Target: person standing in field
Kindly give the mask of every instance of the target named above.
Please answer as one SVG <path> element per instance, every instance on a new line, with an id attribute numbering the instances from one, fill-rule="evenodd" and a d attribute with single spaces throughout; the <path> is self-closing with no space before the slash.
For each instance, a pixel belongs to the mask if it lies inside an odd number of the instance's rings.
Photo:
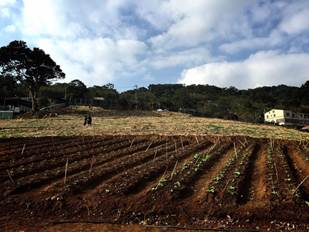
<path id="1" fill-rule="evenodd" d="M 91 126 L 92 124 L 92 118 L 90 114 L 88 116 L 88 125 Z"/>
<path id="2" fill-rule="evenodd" d="M 87 126 L 85 125 L 90 126 L 91 126 L 92 122 L 92 118 L 90 114 L 87 114 L 84 118 L 84 126 Z"/>
<path id="3" fill-rule="evenodd" d="M 88 121 L 88 115 L 85 115 L 84 120 L 84 126 L 86 126 Z"/>

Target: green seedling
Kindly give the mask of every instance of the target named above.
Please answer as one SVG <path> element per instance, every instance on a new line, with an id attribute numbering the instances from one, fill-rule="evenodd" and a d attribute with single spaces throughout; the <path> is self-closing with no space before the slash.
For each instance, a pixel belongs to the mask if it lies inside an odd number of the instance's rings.
<path id="1" fill-rule="evenodd" d="M 215 188 L 216 187 L 213 186 L 209 187 L 207 191 L 210 193 L 214 193 L 215 192 Z"/>
<path id="2" fill-rule="evenodd" d="M 234 173 L 236 177 L 238 177 L 242 174 L 238 171 L 235 171 Z"/>

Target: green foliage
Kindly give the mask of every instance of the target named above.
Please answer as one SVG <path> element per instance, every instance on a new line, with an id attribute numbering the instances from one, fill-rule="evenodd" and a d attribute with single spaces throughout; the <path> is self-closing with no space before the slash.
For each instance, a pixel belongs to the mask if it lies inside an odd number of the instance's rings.
<path id="1" fill-rule="evenodd" d="M 62 71 L 59 65 L 54 62 L 51 57 L 42 50 L 38 48 L 30 49 L 24 41 L 13 41 L 8 45 L 0 48 L 0 70 L 3 75 L 10 76 L 15 79 L 23 85 L 26 86 L 30 93 L 32 100 L 32 109 L 34 112 L 38 111 L 38 95 L 39 91 L 42 86 L 50 84 L 52 80 L 62 79 L 65 75 Z"/>

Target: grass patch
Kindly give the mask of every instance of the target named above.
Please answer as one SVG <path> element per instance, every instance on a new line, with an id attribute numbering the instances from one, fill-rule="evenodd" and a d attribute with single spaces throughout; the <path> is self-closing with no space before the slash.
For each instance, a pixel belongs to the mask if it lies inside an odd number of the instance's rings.
<path id="1" fill-rule="evenodd" d="M 113 134 L 151 134 L 174 135 L 172 134 L 185 135 L 193 134 L 200 135 L 204 135 L 208 134 L 215 135 L 222 135 L 226 136 L 241 135 L 259 138 L 269 138 L 299 140 L 309 140 L 309 134 L 307 133 L 292 129 L 276 126 L 260 124 L 255 124 L 217 119 L 194 117 L 185 114 L 175 113 L 169 113 L 145 112 L 147 113 L 130 112 L 126 114 L 122 112 L 103 110 L 105 111 L 96 111 L 93 115 L 93 125 L 90 127 L 83 127 L 83 114 L 64 113 L 55 118 L 33 119 L 0 120 L 0 137 L 46 136 L 68 135 L 90 135 Z"/>

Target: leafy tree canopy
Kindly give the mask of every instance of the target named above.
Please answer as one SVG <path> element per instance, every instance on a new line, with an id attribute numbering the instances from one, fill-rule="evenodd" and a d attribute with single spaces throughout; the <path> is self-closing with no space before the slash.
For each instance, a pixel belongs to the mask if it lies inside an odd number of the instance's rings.
<path id="1" fill-rule="evenodd" d="M 38 111 L 38 97 L 39 89 L 43 86 L 49 84 L 53 80 L 62 79 L 66 76 L 62 71 L 59 65 L 56 64 L 49 55 L 45 53 L 42 49 L 36 48 L 31 49 L 27 46 L 26 42 L 22 41 L 13 41 L 8 45 L 0 48 L 0 70 L 3 75 L 9 75 L 16 79 L 19 82 L 25 85 L 28 89 L 30 93 L 32 100 L 32 108 L 33 112 Z"/>

